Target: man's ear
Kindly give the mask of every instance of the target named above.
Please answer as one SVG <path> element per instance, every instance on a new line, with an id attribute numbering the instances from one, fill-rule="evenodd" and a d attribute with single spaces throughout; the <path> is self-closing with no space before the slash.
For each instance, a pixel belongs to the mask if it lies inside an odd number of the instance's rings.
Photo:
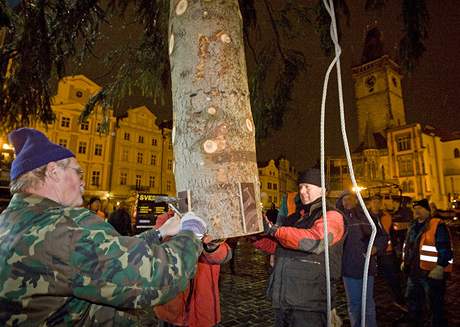
<path id="1" fill-rule="evenodd" d="M 51 162 L 47 164 L 46 173 L 46 177 L 49 178 L 54 181 L 59 181 L 58 170 L 59 166 L 55 163 L 57 162 Z"/>

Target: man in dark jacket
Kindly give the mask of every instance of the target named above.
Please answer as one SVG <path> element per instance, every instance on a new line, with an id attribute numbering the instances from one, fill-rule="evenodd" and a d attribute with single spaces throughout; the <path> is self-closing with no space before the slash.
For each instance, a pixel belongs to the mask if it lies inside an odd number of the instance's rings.
<path id="1" fill-rule="evenodd" d="M 395 248 L 395 244 L 397 244 L 397 237 L 393 225 L 392 217 L 390 213 L 382 209 L 382 196 L 379 194 L 375 194 L 370 198 L 369 211 L 375 223 L 378 224 L 381 231 L 386 234 L 388 241 L 383 251 L 377 253 L 378 273 L 383 276 L 393 296 L 394 301 L 393 304 L 402 310 L 407 311 L 405 304 L 401 282 L 401 273 L 399 269 L 400 263 L 396 255 Z"/>
<path id="2" fill-rule="evenodd" d="M 357 203 L 356 194 L 345 191 L 337 201 L 337 208 L 343 212 L 347 225 L 347 234 L 344 244 L 342 262 L 342 273 L 348 304 L 348 309 L 351 327 L 357 327 L 361 326 L 361 318 L 362 292 L 365 260 L 372 229 L 370 224 L 361 208 Z M 388 238 L 379 227 L 379 223 L 375 221 L 377 228 L 377 234 L 374 242 L 368 275 L 366 305 L 366 326 L 372 327 L 377 325 L 376 320 L 375 305 L 373 295 L 374 281 L 374 277 L 377 268 L 376 261 L 376 254 L 383 252 L 388 242 Z"/>
<path id="3" fill-rule="evenodd" d="M 125 236 L 129 236 L 133 235 L 131 220 L 130 214 L 129 213 L 125 202 L 121 202 L 120 206 L 116 210 L 110 214 L 108 222 L 116 229 L 119 234 Z"/>
<path id="4" fill-rule="evenodd" d="M 406 238 L 403 255 L 404 259 L 402 266 L 403 271 L 408 274 L 407 293 L 407 300 L 409 312 L 409 321 L 415 326 L 424 326 L 423 310 L 426 303 L 425 299 L 429 299 L 429 304 L 432 314 L 432 326 L 447 326 L 447 321 L 444 314 L 444 298 L 446 282 L 446 275 L 452 271 L 453 255 L 452 244 L 450 234 L 447 227 L 441 219 L 437 218 L 432 218 L 428 201 L 424 199 L 413 203 L 415 219 L 409 228 Z"/>
<path id="5" fill-rule="evenodd" d="M 286 218 L 281 226 L 266 221 L 266 232 L 277 240 L 276 261 L 269 281 L 268 294 L 276 311 L 275 316 L 277 327 L 327 326 L 327 306 L 325 265 L 324 252 L 325 248 L 323 219 L 322 214 L 320 171 L 316 169 L 310 169 L 300 175 L 298 183 L 301 202 L 293 213 Z M 334 308 L 335 290 L 335 285 L 340 276 L 340 270 L 344 229 L 344 223 L 342 214 L 332 208 L 327 208 L 328 234 L 331 277 L 332 302 Z"/>

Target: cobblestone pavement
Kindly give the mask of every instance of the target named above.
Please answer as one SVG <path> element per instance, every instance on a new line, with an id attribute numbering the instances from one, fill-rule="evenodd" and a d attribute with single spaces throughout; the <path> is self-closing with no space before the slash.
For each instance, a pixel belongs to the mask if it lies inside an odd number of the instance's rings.
<path id="1" fill-rule="evenodd" d="M 267 327 L 274 326 L 273 311 L 269 302 L 265 297 L 268 275 L 265 255 L 243 240 L 239 243 L 236 253 L 236 274 L 232 274 L 228 264 L 222 267 L 220 283 L 222 312 L 222 321 L 219 327 L 248 326 L 259 326 Z M 446 302 L 449 321 L 449 326 L 460 326 L 460 283 L 460 228 L 453 231 L 456 257 L 454 271 L 448 283 Z M 377 320 L 379 326 L 392 326 L 394 321 L 402 316 L 402 312 L 392 304 L 392 298 L 382 278 L 376 277 L 375 300 L 377 308 Z M 349 326 L 345 294 L 341 284 L 338 291 L 338 312 L 343 320 L 345 326 Z"/>
<path id="2" fill-rule="evenodd" d="M 273 311 L 269 302 L 265 296 L 265 292 L 268 278 L 266 256 L 261 252 L 255 249 L 243 239 L 237 247 L 236 254 L 235 274 L 231 274 L 230 264 L 223 265 L 220 277 L 220 283 L 222 314 L 222 321 L 219 327 L 250 327 L 254 326 L 265 327 L 274 326 Z M 454 272 L 448 282 L 446 305 L 450 326 L 460 326 L 460 277 L 460 228 L 452 231 L 456 256 L 454 266 Z M 375 300 L 377 308 L 378 327 L 393 326 L 393 322 L 402 316 L 402 312 L 392 304 L 390 293 L 382 279 L 377 276 L 375 286 Z M 341 283 L 338 288 L 338 312 L 344 323 L 344 327 L 349 326 L 349 321 L 347 315 L 347 307 L 345 294 Z M 157 323 L 153 316 L 149 314 L 142 323 L 143 326 L 156 327 Z"/>

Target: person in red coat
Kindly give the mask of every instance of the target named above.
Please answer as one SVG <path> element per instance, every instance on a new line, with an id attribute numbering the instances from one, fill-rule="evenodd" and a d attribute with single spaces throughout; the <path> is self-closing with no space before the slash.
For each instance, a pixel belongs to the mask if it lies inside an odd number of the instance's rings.
<path id="1" fill-rule="evenodd" d="M 168 303 L 154 307 L 155 316 L 161 321 L 160 326 L 167 327 L 177 326 L 200 327 L 210 327 L 215 326 L 220 323 L 221 317 L 218 282 L 220 270 L 220 266 L 230 260 L 232 253 L 230 248 L 226 242 L 211 241 L 206 235 L 203 239 L 203 243 L 204 250 L 199 258 L 197 270 L 195 278 L 191 280 L 186 290 Z M 157 222 L 164 223 L 167 219 L 167 213 L 158 217 Z"/>

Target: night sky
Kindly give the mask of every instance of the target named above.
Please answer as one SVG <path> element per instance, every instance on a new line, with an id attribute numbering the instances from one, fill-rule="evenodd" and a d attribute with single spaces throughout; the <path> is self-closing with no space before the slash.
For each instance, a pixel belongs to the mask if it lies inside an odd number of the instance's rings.
<path id="1" fill-rule="evenodd" d="M 460 61 L 458 57 L 460 53 L 460 9 L 456 0 L 427 0 L 430 17 L 429 37 L 426 43 L 427 50 L 412 74 L 404 76 L 403 85 L 407 123 L 418 122 L 432 125 L 447 132 L 460 129 Z M 312 26 L 306 25 L 306 37 L 283 40 L 304 53 L 307 60 L 308 67 L 306 72 L 302 74 L 295 87 L 292 108 L 285 117 L 285 125 L 257 148 L 258 160 L 263 161 L 283 155 L 293 163 L 296 168 L 303 169 L 315 163 L 319 157 L 319 124 L 320 104 L 324 74 L 331 59 L 325 56 L 319 46 L 319 39 Z M 360 63 L 363 45 L 368 25 L 378 27 L 382 33 L 386 53 L 395 59 L 401 31 L 400 1 L 388 1 L 385 9 L 379 13 L 364 13 L 364 1 L 348 1 L 351 12 L 350 26 L 343 25 L 342 48 L 342 71 L 348 132 L 352 149 L 357 147 L 356 119 L 351 74 L 351 67 Z M 330 82 L 326 134 L 327 154 L 344 154 L 340 134 L 335 72 Z M 116 22 L 112 28 L 105 28 L 105 39 L 96 47 L 96 53 L 102 55 L 108 48 L 112 48 L 140 30 L 134 26 L 120 28 L 121 23 Z M 91 59 L 83 67 L 73 68 L 71 72 L 85 74 L 101 85 L 109 78 L 99 59 Z M 152 109 L 160 120 L 171 118 L 171 112 L 167 105 L 162 107 L 154 106 L 150 100 L 132 98 L 130 102 L 130 106 L 145 105 Z M 267 14 L 262 8 L 258 8 L 258 19 L 263 29 L 267 28 L 263 22 Z M 251 58 L 247 58 L 249 70 L 253 65 Z"/>

